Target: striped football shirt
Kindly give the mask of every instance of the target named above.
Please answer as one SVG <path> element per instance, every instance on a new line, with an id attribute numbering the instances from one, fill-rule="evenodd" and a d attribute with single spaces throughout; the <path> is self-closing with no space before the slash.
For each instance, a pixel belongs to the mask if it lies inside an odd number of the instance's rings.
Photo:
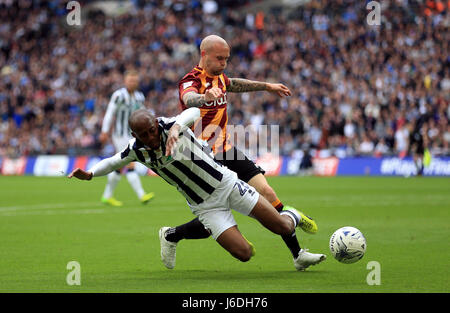
<path id="1" fill-rule="evenodd" d="M 145 97 L 143 93 L 139 91 L 135 91 L 131 94 L 124 86 L 123 88 L 116 90 L 112 95 L 106 111 L 102 126 L 102 132 L 106 133 L 110 130 L 114 120 L 115 119 L 113 134 L 114 136 L 123 137 L 131 137 L 131 132 L 128 125 L 128 119 L 132 112 L 138 109 L 145 108 Z"/>
<path id="2" fill-rule="evenodd" d="M 197 139 L 192 131 L 188 128 L 181 132 L 174 153 L 168 157 L 165 156 L 165 149 L 169 130 L 175 122 L 176 118 L 168 118 L 160 117 L 157 118 L 161 135 L 160 146 L 159 150 L 153 150 L 146 147 L 136 138 L 130 140 L 129 145 L 120 153 L 121 159 L 127 163 L 135 161 L 142 163 L 153 171 L 171 185 L 175 186 L 182 195 L 187 199 L 189 203 L 198 205 L 203 202 L 211 195 L 221 182 L 224 174 L 228 169 L 215 160 L 211 150 L 207 144 Z"/>

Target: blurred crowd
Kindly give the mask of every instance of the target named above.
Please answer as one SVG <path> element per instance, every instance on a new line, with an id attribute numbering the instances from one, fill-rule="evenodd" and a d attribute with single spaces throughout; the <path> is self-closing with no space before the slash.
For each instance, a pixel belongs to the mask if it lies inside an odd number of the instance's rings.
<path id="1" fill-rule="evenodd" d="M 365 1 L 335 0 L 312 1 L 286 15 L 280 10 L 253 14 L 234 7 L 237 1 L 145 1 L 135 0 L 129 12 L 113 17 L 93 10 L 82 15 L 82 26 L 69 26 L 66 21 L 66 1 L 20 0 L 16 1 L 0 0 L 0 156 L 14 157 L 37 154 L 97 154 L 106 153 L 99 140 L 102 119 L 111 94 L 123 85 L 123 71 L 132 68 L 140 72 L 140 90 L 144 92 L 148 105 L 159 115 L 172 116 L 179 113 L 177 82 L 199 62 L 199 41 L 208 34 L 218 34 L 225 38 L 233 48 L 226 72 L 227 76 L 283 83 L 291 89 L 293 96 L 281 99 L 266 92 L 228 94 L 229 125 L 280 125 L 280 150 L 286 156 L 299 150 L 320 151 L 321 156 L 388 155 L 411 155 L 410 143 L 412 136 L 419 133 L 432 155 L 450 155 L 450 53 L 450 10 L 446 2 L 402 0 L 381 0 L 381 25 L 368 25 Z M 82 10 L 91 1 L 80 1 Z"/>

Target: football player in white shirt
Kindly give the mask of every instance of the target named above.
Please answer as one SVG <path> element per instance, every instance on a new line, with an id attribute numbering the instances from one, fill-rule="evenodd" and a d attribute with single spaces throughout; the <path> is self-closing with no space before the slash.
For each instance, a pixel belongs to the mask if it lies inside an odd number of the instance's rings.
<path id="1" fill-rule="evenodd" d="M 100 141 L 104 144 L 108 141 L 110 132 L 112 128 L 111 138 L 116 152 L 121 151 L 128 143 L 132 138 L 128 123 L 128 119 L 132 112 L 138 109 L 145 108 L 145 98 L 142 92 L 138 91 L 139 81 L 139 74 L 135 71 L 126 71 L 124 79 L 125 87 L 119 89 L 114 92 L 108 105 L 102 124 L 102 131 L 100 135 Z M 126 166 L 126 177 L 132 188 L 141 202 L 145 204 L 154 197 L 154 192 L 146 193 L 143 188 L 138 174 L 135 170 L 134 162 Z M 107 183 L 101 201 L 106 204 L 114 206 L 123 206 L 122 202 L 115 199 L 113 196 L 114 191 L 121 178 L 121 169 L 109 173 Z"/>

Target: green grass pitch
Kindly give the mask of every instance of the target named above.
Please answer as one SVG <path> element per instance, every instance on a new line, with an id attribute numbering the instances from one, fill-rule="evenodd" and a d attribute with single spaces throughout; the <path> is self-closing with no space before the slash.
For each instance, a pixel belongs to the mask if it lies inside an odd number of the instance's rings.
<path id="1" fill-rule="evenodd" d="M 330 178 L 308 177 L 268 177 L 270 183 L 284 203 L 295 206 L 317 220 L 320 230 L 315 236 L 296 230 L 301 246 L 328 256 L 326 261 L 303 272 L 295 271 L 290 253 L 280 237 L 263 228 L 256 220 L 234 213 L 240 230 L 256 246 L 256 256 L 246 263 L 242 263 L 232 257 L 212 239 L 182 241 L 178 246 L 176 268 L 167 270 L 160 261 L 158 231 L 161 226 L 173 226 L 189 221 L 194 217 L 178 192 L 158 177 L 144 177 L 143 182 L 145 189 L 156 193 L 156 198 L 146 206 L 140 204 L 124 176 L 116 189 L 116 197 L 126 203 L 122 208 L 105 207 L 99 200 L 107 178 L 97 178 L 90 182 L 71 180 L 64 177 L 43 178 L 35 177 L 10 177 L 0 176 L 0 292 L 145 292 L 156 293 L 215 292 L 234 293 L 373 292 L 450 292 L 450 178 L 338 177 Z M 367 239 L 367 254 L 355 264 L 340 264 L 331 257 L 328 246 L 330 235 L 341 226 L 353 226 L 359 228 Z M 77 261 L 81 267 L 81 286 L 67 285 L 66 278 L 70 271 L 66 267 L 69 261 Z M 371 270 L 366 268 L 369 261 L 377 261 L 380 265 L 380 285 L 368 285 L 366 279 Z"/>

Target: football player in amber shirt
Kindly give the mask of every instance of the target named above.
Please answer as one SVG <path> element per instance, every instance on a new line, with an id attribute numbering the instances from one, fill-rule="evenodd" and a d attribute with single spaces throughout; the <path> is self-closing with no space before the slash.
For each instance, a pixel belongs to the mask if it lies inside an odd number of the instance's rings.
<path id="1" fill-rule="evenodd" d="M 217 159 L 230 169 L 238 174 L 239 178 L 252 186 L 271 203 L 278 212 L 282 211 L 284 206 L 268 183 L 264 175 L 264 171 L 229 142 L 226 131 L 227 121 L 227 92 L 235 92 L 268 91 L 276 94 L 281 97 L 290 96 L 292 92 L 285 85 L 254 81 L 238 78 L 228 78 L 224 73 L 230 54 L 230 47 L 224 39 L 215 35 L 210 35 L 203 39 L 200 46 L 201 58 L 199 64 L 181 79 L 179 83 L 179 99 L 182 110 L 193 107 L 198 107 L 201 112 L 201 117 L 193 127 L 194 132 L 198 138 L 205 140 L 212 148 Z M 173 228 L 165 227 L 164 232 L 160 237 L 161 243 L 161 257 L 165 265 L 169 268 L 173 268 L 175 264 L 175 251 L 177 242 L 182 239 L 196 239 L 209 237 L 210 233 L 197 218 L 187 223 Z M 294 230 L 293 234 L 282 237 L 294 257 L 294 266 L 299 270 L 304 269 L 302 264 L 306 251 L 301 249 Z M 308 233 L 317 233 L 317 226 L 314 220 L 300 212 L 301 216 L 300 227 Z"/>

